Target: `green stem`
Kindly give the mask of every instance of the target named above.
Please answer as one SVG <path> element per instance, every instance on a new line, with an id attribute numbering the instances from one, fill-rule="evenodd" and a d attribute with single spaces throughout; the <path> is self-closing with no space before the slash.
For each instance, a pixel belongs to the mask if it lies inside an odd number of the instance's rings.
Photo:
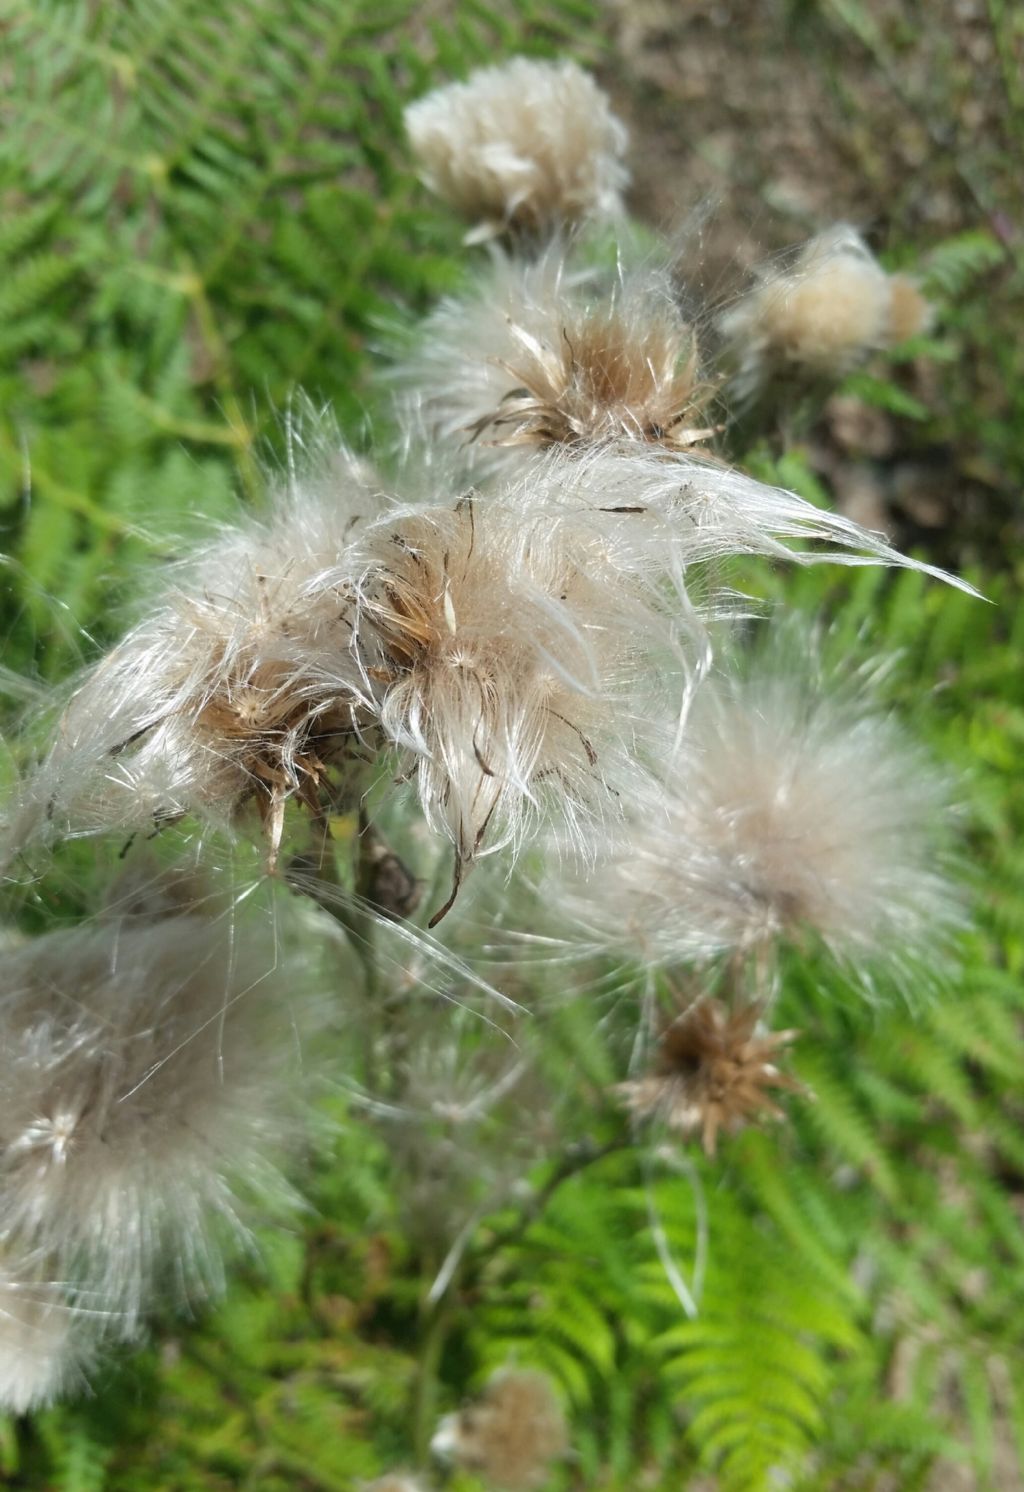
<path id="1" fill-rule="evenodd" d="M 432 1305 L 426 1307 L 421 1326 L 419 1359 L 412 1406 L 412 1434 L 414 1467 L 422 1470 L 429 1464 L 430 1444 L 437 1417 L 439 1390 L 438 1381 L 440 1364 L 447 1338 L 450 1319 L 447 1294 Z"/>

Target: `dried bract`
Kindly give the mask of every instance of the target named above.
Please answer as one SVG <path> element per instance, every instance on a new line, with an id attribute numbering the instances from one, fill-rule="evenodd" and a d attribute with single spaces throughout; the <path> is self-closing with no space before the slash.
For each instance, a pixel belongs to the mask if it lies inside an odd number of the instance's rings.
<path id="1" fill-rule="evenodd" d="M 431 1444 L 435 1454 L 475 1472 L 485 1483 L 514 1492 L 526 1492 L 543 1484 L 556 1461 L 567 1453 L 569 1442 L 564 1415 L 549 1379 L 542 1373 L 525 1370 L 506 1370 L 493 1375 L 480 1399 L 457 1414 L 443 1418 Z"/>
<path id="2" fill-rule="evenodd" d="M 482 239 L 504 231 L 543 232 L 564 223 L 614 215 L 621 210 L 620 194 L 629 180 L 623 161 L 628 132 L 610 110 L 608 99 L 592 78 L 572 61 L 540 62 L 518 57 L 505 64 L 475 71 L 468 80 L 435 90 L 405 109 L 408 136 L 425 183 L 475 226 L 471 238 Z"/>
<path id="3" fill-rule="evenodd" d="M 662 1033 L 652 1073 L 619 1086 L 619 1092 L 629 1109 L 640 1118 L 658 1117 L 669 1127 L 687 1136 L 699 1135 L 707 1155 L 714 1155 L 719 1132 L 733 1133 L 761 1116 L 780 1118 L 784 1115 L 769 1095 L 771 1089 L 801 1090 L 801 1085 L 776 1067 L 777 1052 L 794 1038 L 796 1032 L 759 1033 L 762 1007 L 755 1003 L 731 1011 L 717 1000 L 703 999 L 672 1021 Z"/>

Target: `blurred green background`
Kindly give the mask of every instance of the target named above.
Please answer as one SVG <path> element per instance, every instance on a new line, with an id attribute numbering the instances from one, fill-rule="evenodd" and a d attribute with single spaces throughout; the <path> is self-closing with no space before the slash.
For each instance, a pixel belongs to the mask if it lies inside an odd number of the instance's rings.
<path id="1" fill-rule="evenodd" d="M 991 605 L 907 576 L 828 570 L 752 575 L 750 585 L 835 621 L 840 644 L 899 652 L 894 696 L 957 774 L 979 913 L 958 988 L 914 1010 L 861 1004 L 826 971 L 794 963 L 779 1019 L 804 1031 L 793 1066 L 818 1096 L 784 1126 L 731 1140 L 715 1163 L 687 1159 L 682 1174 L 620 1140 L 623 1122 L 606 1095 L 621 1073 L 622 1013 L 596 1030 L 585 999 L 566 1002 L 540 1043 L 555 1086 L 570 1090 L 580 1162 L 572 1175 L 540 1162 L 524 1184 L 522 1208 L 481 1219 L 441 1325 L 422 1302 L 438 1261 L 404 1229 L 401 1168 L 338 1103 L 339 1138 L 316 1163 L 307 1227 L 266 1234 L 263 1262 L 242 1268 L 227 1302 L 198 1323 L 159 1322 L 151 1348 L 97 1372 L 91 1400 L 0 1428 L 0 1474 L 14 1487 L 94 1492 L 346 1489 L 420 1456 L 430 1413 L 452 1407 L 509 1356 L 552 1373 L 571 1409 L 575 1455 L 551 1484 L 564 1490 L 1024 1488 L 1024 900 L 1020 750 L 1024 737 L 1024 622 L 1017 604 L 1024 472 L 1024 177 L 1024 14 L 1004 0 L 950 0 L 925 14 L 910 0 L 606 0 L 511 0 L 502 7 L 426 0 L 0 0 L 0 483 L 8 750 L 26 704 L 119 632 L 141 565 L 259 494 L 261 454 L 281 446 L 281 412 L 298 389 L 330 405 L 356 445 L 369 441 L 370 361 L 395 324 L 426 309 L 462 272 L 461 226 L 418 187 L 402 142 L 401 108 L 425 89 L 513 53 L 569 54 L 594 67 L 632 129 L 636 215 L 679 244 L 680 268 L 714 310 L 758 258 L 840 218 L 858 223 L 888 266 L 919 271 L 937 310 L 936 328 L 911 360 L 856 375 L 785 448 L 758 451 L 759 468 L 976 580 Z M 710 1251 L 701 1316 L 687 1322 L 667 1279 L 649 1223 L 653 1205 L 672 1256 L 692 1261 L 705 1207 Z"/>

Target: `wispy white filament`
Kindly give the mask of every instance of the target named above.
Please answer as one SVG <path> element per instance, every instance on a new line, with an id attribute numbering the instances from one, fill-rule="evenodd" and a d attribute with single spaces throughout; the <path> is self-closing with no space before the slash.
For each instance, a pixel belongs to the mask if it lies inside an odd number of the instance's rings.
<path id="1" fill-rule="evenodd" d="M 273 944 L 259 930 L 240 922 L 236 940 L 231 919 L 184 915 L 148 923 L 145 918 L 53 933 L 6 950 L 0 982 L 0 1031 L 5 1064 L 0 1092 L 0 1248 L 72 1287 L 76 1299 L 101 1303 L 130 1332 L 156 1281 L 180 1299 L 221 1286 L 220 1239 L 226 1231 L 244 1236 L 247 1198 L 287 1195 L 273 1160 L 295 1136 L 297 1061 L 293 1022 L 304 1003 L 275 974 Z"/>

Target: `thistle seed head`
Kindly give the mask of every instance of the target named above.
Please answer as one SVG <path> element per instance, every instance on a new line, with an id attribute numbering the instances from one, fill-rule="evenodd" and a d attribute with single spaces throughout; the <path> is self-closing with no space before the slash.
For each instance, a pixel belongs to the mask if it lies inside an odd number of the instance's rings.
<path id="1" fill-rule="evenodd" d="M 406 129 L 425 184 L 473 225 L 472 239 L 479 240 L 507 231 L 532 234 L 588 219 L 612 216 L 621 211 L 621 193 L 629 179 L 623 160 L 628 134 L 592 77 L 571 61 L 541 62 L 519 57 L 499 66 L 476 70 L 467 81 L 437 89 L 405 109 Z"/>

